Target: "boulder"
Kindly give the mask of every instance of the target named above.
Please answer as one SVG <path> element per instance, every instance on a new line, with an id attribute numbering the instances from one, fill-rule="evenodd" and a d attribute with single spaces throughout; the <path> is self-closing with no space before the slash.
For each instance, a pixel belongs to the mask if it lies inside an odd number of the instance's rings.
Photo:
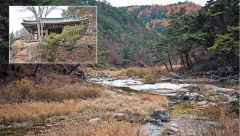
<path id="1" fill-rule="evenodd" d="M 239 77 L 233 76 L 230 74 L 228 78 L 227 82 L 232 85 L 235 84 L 239 84 Z"/>
<path id="2" fill-rule="evenodd" d="M 232 79 L 228 79 L 228 81 L 227 82 L 232 85 L 237 84 L 239 84 L 239 80 Z"/>
<path id="3" fill-rule="evenodd" d="M 181 99 L 184 100 L 189 100 L 189 96 L 190 95 L 186 94 L 184 95 L 183 95 Z"/>
<path id="4" fill-rule="evenodd" d="M 163 122 L 159 119 L 155 120 L 150 121 L 155 125 L 162 126 L 163 124 Z"/>
<path id="5" fill-rule="evenodd" d="M 233 98 L 240 98 L 239 92 L 235 91 L 237 92 L 233 92 L 229 95 Z"/>
<path id="6" fill-rule="evenodd" d="M 164 109 L 156 109 L 158 110 L 153 110 L 151 114 L 151 117 L 157 120 L 161 120 L 161 121 L 165 122 L 169 121 L 170 117 L 170 112 L 169 114 L 168 110 Z"/>
<path id="7" fill-rule="evenodd" d="M 213 79 L 218 80 L 219 78 L 219 76 L 214 74 L 211 74 L 210 77 L 210 79 Z"/>

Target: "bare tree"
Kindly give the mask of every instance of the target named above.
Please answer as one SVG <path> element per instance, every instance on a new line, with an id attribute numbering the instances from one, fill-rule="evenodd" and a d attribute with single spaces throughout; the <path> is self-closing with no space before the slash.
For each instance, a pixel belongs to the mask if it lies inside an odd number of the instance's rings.
<path id="1" fill-rule="evenodd" d="M 27 11 L 31 11 L 32 12 L 34 17 L 36 20 L 37 25 L 39 42 L 42 42 L 43 34 L 43 29 L 44 23 L 43 18 L 46 18 L 48 14 L 49 15 L 55 8 L 56 10 L 57 6 L 27 6 L 22 9 L 23 12 Z"/>
<path id="2" fill-rule="evenodd" d="M 16 39 L 21 38 L 22 39 L 26 39 L 31 37 L 31 35 L 25 28 L 21 28 L 21 29 L 16 31 L 14 35 Z"/>

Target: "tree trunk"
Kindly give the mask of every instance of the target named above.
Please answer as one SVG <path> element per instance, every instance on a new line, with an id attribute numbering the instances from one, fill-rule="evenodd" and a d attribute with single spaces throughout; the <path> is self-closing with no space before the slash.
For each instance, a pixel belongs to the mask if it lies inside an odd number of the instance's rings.
<path id="1" fill-rule="evenodd" d="M 71 74 L 72 71 L 80 65 L 81 64 L 78 64 L 70 70 L 68 74 Z"/>
<path id="2" fill-rule="evenodd" d="M 190 65 L 188 53 L 184 53 L 187 65 L 187 66 L 190 71 L 191 67 Z"/>
<path id="3" fill-rule="evenodd" d="M 167 70 L 169 70 L 168 65 L 167 67 L 166 63 L 163 63 Z"/>
<path id="4" fill-rule="evenodd" d="M 184 59 L 182 55 L 180 54 L 181 65 L 183 66 L 184 70 L 185 72 L 186 70 Z"/>
<path id="5" fill-rule="evenodd" d="M 168 58 L 169 63 L 171 68 L 171 71 L 173 71 L 173 69 L 170 57 L 169 52 L 167 52 Z"/>
<path id="6" fill-rule="evenodd" d="M 41 25 L 40 24 L 41 28 L 41 41 L 44 36 L 43 35 L 43 31 L 44 23 L 40 23 Z"/>
<path id="7" fill-rule="evenodd" d="M 4 75 L 7 76 L 7 64 L 5 64 L 4 67 Z"/>
<path id="8" fill-rule="evenodd" d="M 33 74 L 31 75 L 35 77 L 36 75 L 36 74 L 38 67 L 39 63 L 38 65 L 37 63 Z"/>
<path id="9" fill-rule="evenodd" d="M 194 57 L 194 59 L 197 65 L 199 65 L 198 61 L 196 57 Z"/>
<path id="10" fill-rule="evenodd" d="M 37 24 L 38 32 L 38 37 L 37 37 L 39 42 L 41 43 L 42 42 L 41 37 L 40 28 L 41 30 L 40 25 L 41 24 Z"/>

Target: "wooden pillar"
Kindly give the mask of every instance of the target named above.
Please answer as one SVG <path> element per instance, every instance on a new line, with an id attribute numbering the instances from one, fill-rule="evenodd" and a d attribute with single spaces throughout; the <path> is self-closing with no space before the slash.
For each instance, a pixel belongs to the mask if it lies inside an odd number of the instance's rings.
<path id="1" fill-rule="evenodd" d="M 46 34 L 45 34 L 47 38 L 48 36 L 48 25 L 46 25 Z"/>

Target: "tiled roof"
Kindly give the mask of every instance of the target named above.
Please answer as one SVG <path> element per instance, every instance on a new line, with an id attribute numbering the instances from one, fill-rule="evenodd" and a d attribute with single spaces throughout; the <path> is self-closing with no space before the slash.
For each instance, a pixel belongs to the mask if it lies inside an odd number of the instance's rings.
<path id="1" fill-rule="evenodd" d="M 87 17 L 80 17 L 76 18 L 71 16 L 70 17 L 56 18 L 44 18 L 42 19 L 43 23 L 47 24 L 56 23 L 60 23 L 73 22 L 77 22 L 85 20 L 89 20 L 88 19 Z M 36 20 L 22 20 L 24 21 L 20 24 L 36 24 Z"/>

